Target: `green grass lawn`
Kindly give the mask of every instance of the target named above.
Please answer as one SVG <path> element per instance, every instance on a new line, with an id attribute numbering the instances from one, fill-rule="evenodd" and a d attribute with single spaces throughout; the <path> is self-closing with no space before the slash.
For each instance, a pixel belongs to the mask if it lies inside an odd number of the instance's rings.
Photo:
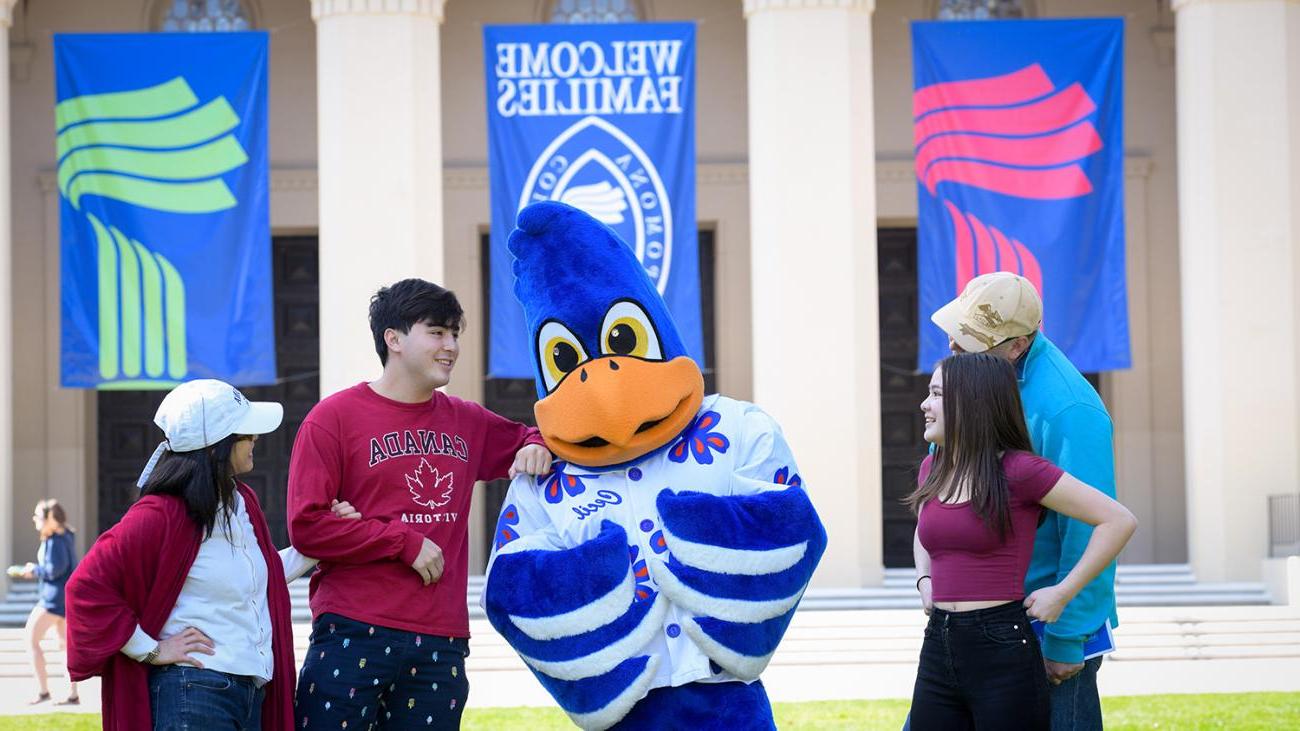
<path id="1" fill-rule="evenodd" d="M 1300 728 L 1300 693 L 1252 693 L 1247 694 L 1135 696 L 1103 699 L 1105 725 L 1110 731 L 1148 729 L 1200 730 L 1204 729 L 1263 730 Z M 908 701 L 888 700 L 775 704 L 777 719 L 781 729 L 884 729 L 895 730 L 900 728 L 908 707 Z M 559 710 L 546 708 L 470 709 L 465 712 L 463 728 L 472 731 L 497 731 L 503 729 L 526 729 L 530 731 L 565 730 L 574 728 Z M 99 728 L 98 716 L 89 714 L 61 714 L 57 715 L 0 717 L 0 731 L 39 729 L 51 731 L 91 731 Z"/>

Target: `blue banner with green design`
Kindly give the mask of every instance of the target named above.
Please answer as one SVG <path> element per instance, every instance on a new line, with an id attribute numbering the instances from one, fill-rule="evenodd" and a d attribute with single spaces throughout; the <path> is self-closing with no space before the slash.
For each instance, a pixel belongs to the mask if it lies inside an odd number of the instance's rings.
<path id="1" fill-rule="evenodd" d="M 267 384 L 276 378 L 272 299 L 267 146 L 267 34 L 254 32 L 55 35 L 57 175 L 61 204 L 61 384 L 66 387 L 132 389 L 165 388 L 194 378 L 216 378 L 240 385 Z"/>

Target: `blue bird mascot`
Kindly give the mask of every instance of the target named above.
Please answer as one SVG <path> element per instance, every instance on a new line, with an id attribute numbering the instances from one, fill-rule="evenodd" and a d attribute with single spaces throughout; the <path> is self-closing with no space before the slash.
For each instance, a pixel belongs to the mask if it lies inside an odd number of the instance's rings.
<path id="1" fill-rule="evenodd" d="M 575 207 L 544 201 L 522 209 L 508 246 L 514 256 L 515 292 L 526 314 L 539 398 L 534 414 L 547 445 L 559 458 L 548 476 L 514 478 L 498 521 L 483 603 L 489 618 L 577 726 L 587 729 L 774 729 L 771 706 L 759 677 L 779 644 L 826 545 L 826 536 L 778 425 L 756 406 L 717 395 L 704 396 L 701 370 L 687 354 L 665 304 L 629 247 L 611 230 Z"/>

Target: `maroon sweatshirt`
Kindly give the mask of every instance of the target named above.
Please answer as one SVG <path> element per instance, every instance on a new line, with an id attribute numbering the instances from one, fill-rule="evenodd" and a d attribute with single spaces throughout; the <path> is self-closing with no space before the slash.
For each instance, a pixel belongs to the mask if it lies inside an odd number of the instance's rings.
<path id="1" fill-rule="evenodd" d="M 309 586 L 313 617 L 332 612 L 354 620 L 413 632 L 459 637 L 469 637 L 467 599 L 469 503 L 475 482 L 506 477 L 517 451 L 527 443 L 544 444 L 538 431 L 499 416 L 478 405 L 436 391 L 428 402 L 412 404 L 394 401 L 378 395 L 364 382 L 324 399 L 306 416 L 294 444 L 288 484 L 288 518 L 291 541 L 299 551 L 322 561 Z M 426 587 L 412 565 L 426 536 L 441 548 L 446 563 L 440 580 Z M 333 499 L 348 501 L 364 516 L 359 520 L 337 518 L 329 509 Z"/>

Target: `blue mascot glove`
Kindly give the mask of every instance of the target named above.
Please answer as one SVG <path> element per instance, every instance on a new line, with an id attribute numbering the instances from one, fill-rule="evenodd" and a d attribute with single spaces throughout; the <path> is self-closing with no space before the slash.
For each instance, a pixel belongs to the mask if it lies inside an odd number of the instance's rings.
<path id="1" fill-rule="evenodd" d="M 500 549 L 493 562 L 485 591 L 486 612 L 492 625 L 501 633 L 576 724 L 584 728 L 602 728 L 622 717 L 647 691 L 657 667 L 657 657 L 638 654 L 660 629 L 669 603 L 659 594 L 637 602 L 626 531 L 615 523 L 604 521 L 598 536 L 573 548 L 554 550 L 528 547 L 528 540 L 518 540 Z"/>
<path id="2" fill-rule="evenodd" d="M 784 633 L 826 545 L 826 533 L 806 493 L 798 487 L 743 496 L 723 496 L 666 490 L 659 493 L 656 504 L 662 520 L 669 561 L 651 561 L 652 573 L 663 594 L 675 604 L 697 615 L 684 624 L 688 634 L 717 664 L 741 679 L 752 680 L 762 673 Z"/>

